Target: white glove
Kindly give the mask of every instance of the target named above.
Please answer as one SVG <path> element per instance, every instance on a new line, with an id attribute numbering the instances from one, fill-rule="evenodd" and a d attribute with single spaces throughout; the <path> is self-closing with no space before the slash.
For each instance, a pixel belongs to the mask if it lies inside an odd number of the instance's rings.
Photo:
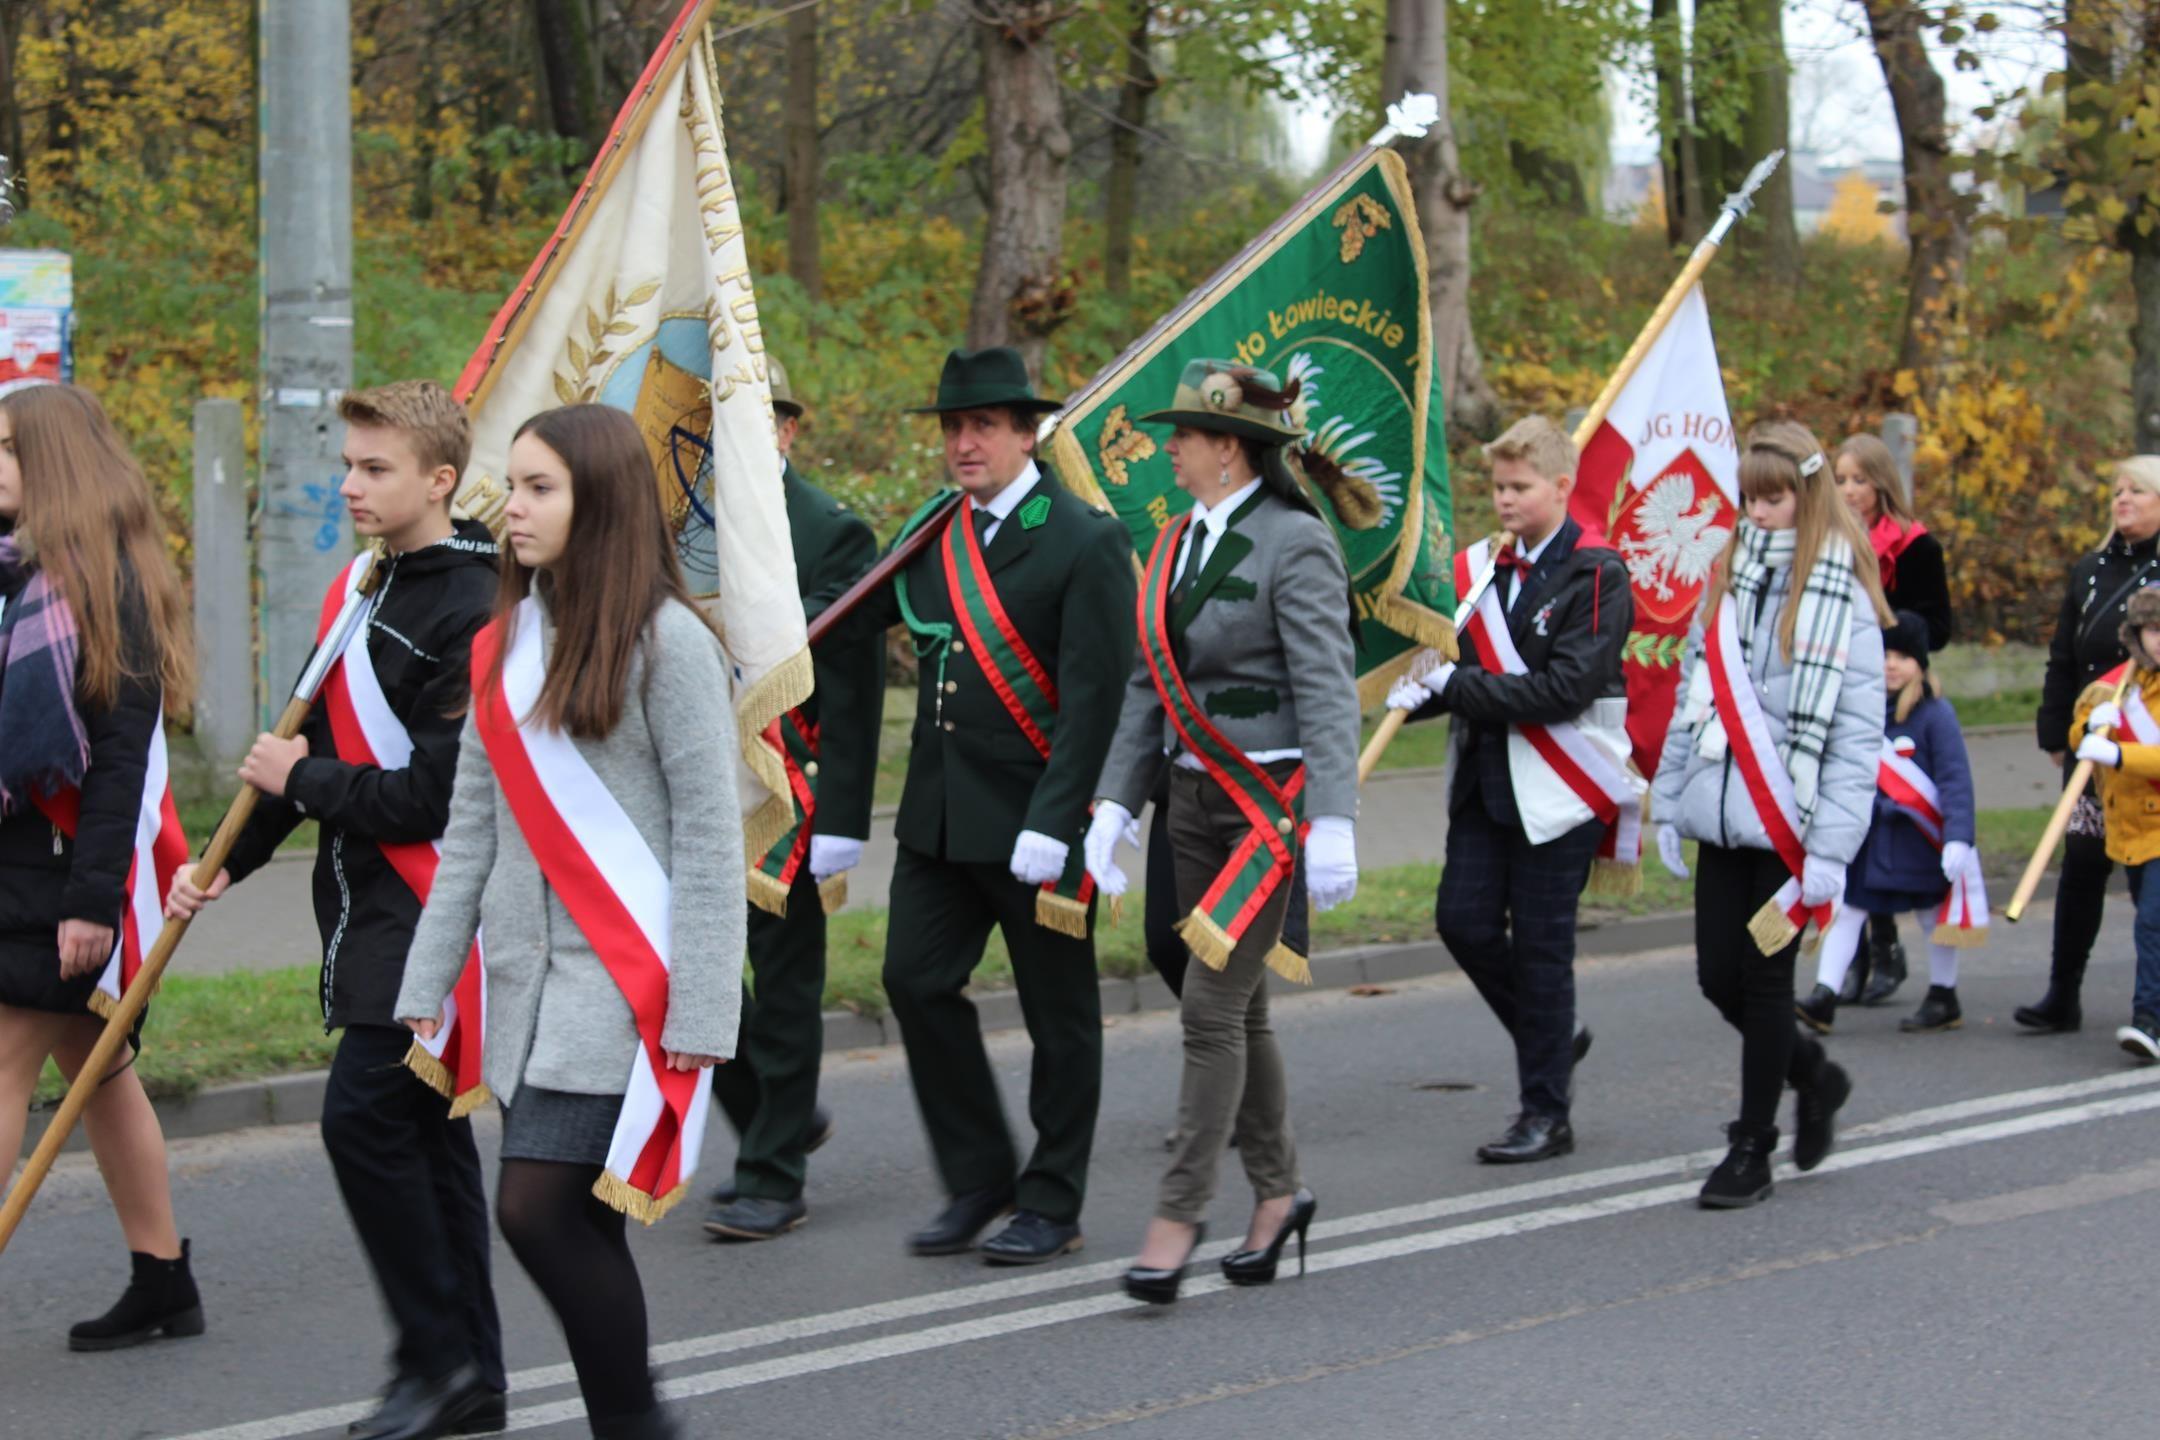
<path id="1" fill-rule="evenodd" d="M 2119 706 L 2113 701 L 2102 701 L 2090 712 L 2085 725 L 2086 732 L 2091 733 L 2119 728 L 2122 723 L 2122 713 Z"/>
<path id="2" fill-rule="evenodd" d="M 1945 844 L 1941 856 L 1941 871 L 1946 881 L 1953 882 L 1977 867 L 1977 855 L 1972 845 L 1961 841 L 1950 841 Z"/>
<path id="3" fill-rule="evenodd" d="M 1069 852 L 1068 844 L 1033 830 L 1024 830 L 1017 835 L 1009 867 L 1015 878 L 1025 884 L 1036 886 L 1055 882 L 1063 875 Z"/>
<path id="4" fill-rule="evenodd" d="M 1392 710 L 1415 711 L 1431 698 L 1431 693 L 1417 679 L 1406 673 L 1395 680 L 1387 696 L 1387 707 Z"/>
<path id="5" fill-rule="evenodd" d="M 808 862 L 813 881 L 820 883 L 851 870 L 859 864 L 865 847 L 865 841 L 847 837 L 812 834 Z"/>
<path id="6" fill-rule="evenodd" d="M 2075 750 L 2075 759 L 2082 761 L 2091 761 L 2106 768 L 2115 769 L 2121 766 L 2122 750 L 2120 744 L 2096 734 L 2087 734 Z"/>
<path id="7" fill-rule="evenodd" d="M 1097 801 L 1083 847 L 1087 871 L 1103 894 L 1114 896 L 1123 895 L 1128 887 L 1128 878 L 1114 859 L 1117 847 L 1121 842 L 1138 845 L 1138 828 L 1130 812 L 1117 802 L 1102 799 Z"/>
<path id="8" fill-rule="evenodd" d="M 1304 854 L 1308 895 L 1316 909 L 1326 911 L 1350 900 L 1356 892 L 1358 878 L 1354 820 L 1340 816 L 1323 816 L 1312 820 L 1306 840 Z"/>
<path id="9" fill-rule="evenodd" d="M 1656 838 L 1658 856 L 1662 864 L 1675 879 L 1685 880 L 1689 878 L 1689 871 L 1684 862 L 1681 833 L 1676 825 L 1665 824 L 1657 827 Z"/>
<path id="10" fill-rule="evenodd" d="M 1392 685 L 1388 698 L 1388 707 L 1392 709 L 1415 710 L 1443 692 L 1457 667 L 1454 662 L 1444 661 L 1436 650 L 1428 648 L 1419 652 L 1403 675 Z"/>
<path id="11" fill-rule="evenodd" d="M 1801 900 L 1810 908 L 1836 903 L 1842 899 L 1846 882 L 1846 866 L 1809 853 L 1805 860 L 1801 882 Z"/>

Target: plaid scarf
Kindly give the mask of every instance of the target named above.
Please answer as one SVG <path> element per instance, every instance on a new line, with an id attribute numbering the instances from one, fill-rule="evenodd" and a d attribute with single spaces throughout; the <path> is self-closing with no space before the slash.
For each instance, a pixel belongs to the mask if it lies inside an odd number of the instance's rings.
<path id="1" fill-rule="evenodd" d="M 90 762 L 87 731 L 75 703 L 79 633 L 72 611 L 42 570 L 25 557 L 20 539 L 12 535 L 0 536 L 0 597 L 6 597 L 0 617 L 0 814 L 15 810 L 32 789 L 46 794 L 79 784 Z"/>
<path id="2" fill-rule="evenodd" d="M 1792 783 L 1802 825 L 1810 821 L 1817 801 L 1820 771 L 1847 663 L 1851 620 L 1858 585 L 1851 546 L 1835 532 L 1826 538 L 1797 598 L 1791 680 L 1779 753 Z M 1727 591 L 1739 608 L 1737 629 L 1744 658 L 1753 674 L 1755 619 L 1775 573 L 1791 570 L 1797 542 L 1796 530 L 1764 531 L 1742 518 Z M 1689 681 L 1686 714 L 1698 730 L 1697 751 L 1712 759 L 1723 757 L 1728 742 L 1714 708 L 1707 664 L 1698 663 Z"/>

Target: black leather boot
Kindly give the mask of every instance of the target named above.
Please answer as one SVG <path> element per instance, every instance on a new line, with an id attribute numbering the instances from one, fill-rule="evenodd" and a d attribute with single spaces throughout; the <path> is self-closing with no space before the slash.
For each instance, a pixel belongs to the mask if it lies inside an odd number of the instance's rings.
<path id="1" fill-rule="evenodd" d="M 1775 1126 L 1758 1128 L 1735 1122 L 1728 1127 L 1729 1152 L 1704 1183 L 1698 1202 L 1702 1208 L 1746 1208 L 1770 1197 L 1773 1190 L 1770 1158 L 1780 1136 Z"/>
<path id="2" fill-rule="evenodd" d="M 2081 1028 L 2082 1020 L 2079 987 L 2052 980 L 2046 993 L 2035 1005 L 2017 1007 L 2012 1014 L 2016 1023 L 2038 1034 L 2078 1032 Z"/>
<path id="3" fill-rule="evenodd" d="M 1795 1002 L 1796 1017 L 1818 1034 L 1829 1034 L 1834 1026 L 1836 1011 L 1840 1001 L 1840 993 L 1818 983 L 1806 998 Z"/>
<path id="4" fill-rule="evenodd" d="M 132 1279 L 119 1301 L 101 1317 L 74 1325 L 69 1332 L 69 1349 L 78 1352 L 103 1351 L 137 1346 L 161 1335 L 173 1338 L 203 1335 L 205 1322 L 199 1294 L 190 1270 L 189 1241 L 182 1240 L 182 1255 L 174 1261 L 131 1251 Z"/>
<path id="5" fill-rule="evenodd" d="M 1929 1033 L 1960 1028 L 1962 1024 L 1962 1014 L 1955 988 L 1931 985 L 1920 1007 L 1912 1014 L 1899 1022 L 1900 1031 L 1906 1033 Z"/>
<path id="6" fill-rule="evenodd" d="M 1867 955 L 1874 974 L 1859 992 L 1859 1002 L 1866 1007 L 1878 1006 L 1888 1001 L 1908 978 L 1907 956 L 1897 934 L 1895 917 L 1884 917 L 1870 922 Z"/>

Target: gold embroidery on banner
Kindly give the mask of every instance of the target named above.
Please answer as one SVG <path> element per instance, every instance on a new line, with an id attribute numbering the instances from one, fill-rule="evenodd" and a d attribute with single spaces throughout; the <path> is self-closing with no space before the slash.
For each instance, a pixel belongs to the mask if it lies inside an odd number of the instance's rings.
<path id="1" fill-rule="evenodd" d="M 1098 451 L 1105 479 L 1113 485 L 1126 486 L 1130 479 L 1128 463 L 1147 459 L 1157 453 L 1157 446 L 1152 437 L 1136 429 L 1129 420 L 1126 407 L 1121 404 L 1112 409 L 1107 416 L 1098 440 Z"/>
<path id="2" fill-rule="evenodd" d="M 626 296 L 619 296 L 616 284 L 611 282 L 601 306 L 587 306 L 583 343 L 574 332 L 564 340 L 568 370 L 557 370 L 552 379 L 558 399 L 566 406 L 595 401 L 605 374 L 604 363 L 621 357 L 623 337 L 635 336 L 637 327 L 626 317 L 631 310 L 651 300 L 660 290 L 662 282 L 656 279 L 640 283 Z"/>
<path id="3" fill-rule="evenodd" d="M 1344 264 L 1352 263 L 1361 255 L 1367 240 L 1383 230 L 1392 228 L 1393 220 L 1387 209 L 1370 196 L 1362 193 L 1353 196 L 1338 207 L 1331 218 L 1331 223 L 1341 231 L 1340 258 Z"/>

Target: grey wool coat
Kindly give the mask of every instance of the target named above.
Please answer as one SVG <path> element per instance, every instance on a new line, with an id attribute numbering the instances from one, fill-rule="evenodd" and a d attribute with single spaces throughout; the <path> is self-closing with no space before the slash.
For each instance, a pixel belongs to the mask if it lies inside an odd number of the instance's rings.
<path id="1" fill-rule="evenodd" d="M 1357 816 L 1357 765 L 1360 716 L 1345 566 L 1338 542 L 1325 520 L 1287 504 L 1263 487 L 1234 517 L 1185 598 L 1168 617 L 1174 636 L 1182 629 L 1181 671 L 1202 713 L 1231 744 L 1247 753 L 1301 748 L 1306 766 L 1305 816 Z M 1138 815 L 1176 742 L 1143 652 L 1135 664 L 1097 794 Z"/>
<path id="2" fill-rule="evenodd" d="M 440 867 L 415 934 L 395 1012 L 400 1019 L 438 1016 L 477 931 L 483 929 L 487 1001 L 483 1070 L 491 1091 L 507 1105 L 524 1082 L 571 1093 L 624 1094 L 638 1047 L 632 1009 L 540 869 L 501 790 L 474 722 L 466 719 Z M 631 666 L 622 720 L 606 738 L 573 742 L 636 826 L 670 879 L 670 973 L 663 1048 L 694 1054 L 732 1056 L 738 1028 L 746 934 L 744 858 L 736 785 L 737 743 L 724 653 L 702 620 L 677 601 L 661 606 Z M 554 626 L 543 628 L 543 651 L 553 650 Z"/>
<path id="3" fill-rule="evenodd" d="M 1884 726 L 1885 690 L 1881 628 L 1864 593 L 1856 597 L 1849 629 L 1847 662 L 1819 774 L 1816 808 L 1802 840 L 1808 854 L 1841 864 L 1850 864 L 1870 829 Z M 1730 752 L 1715 760 L 1698 753 L 1696 728 L 1687 723 L 1685 699 L 1696 666 L 1703 663 L 1704 633 L 1700 612 L 1688 635 L 1675 709 L 1651 792 L 1650 820 L 1677 825 L 1684 837 L 1732 848 L 1773 849 Z M 1790 590 L 1792 570 L 1776 571 L 1750 628 L 1749 672 L 1761 697 L 1773 742 L 1782 745 L 1793 670 L 1777 638 L 1778 619 Z"/>

